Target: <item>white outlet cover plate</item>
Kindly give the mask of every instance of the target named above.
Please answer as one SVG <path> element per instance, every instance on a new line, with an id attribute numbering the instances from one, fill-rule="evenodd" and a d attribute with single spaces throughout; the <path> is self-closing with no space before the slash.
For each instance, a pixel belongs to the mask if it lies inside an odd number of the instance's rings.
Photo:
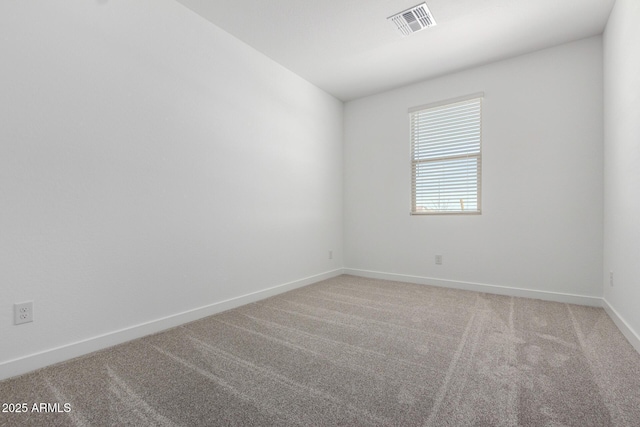
<path id="1" fill-rule="evenodd" d="M 14 304 L 14 324 L 17 325 L 26 323 L 33 322 L 33 301 L 22 303 Z"/>

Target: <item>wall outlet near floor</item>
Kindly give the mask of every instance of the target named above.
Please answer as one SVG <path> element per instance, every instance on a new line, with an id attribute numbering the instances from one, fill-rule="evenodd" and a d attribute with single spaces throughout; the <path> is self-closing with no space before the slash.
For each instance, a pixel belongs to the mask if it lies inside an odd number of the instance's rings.
<path id="1" fill-rule="evenodd" d="M 330 250 L 328 252 L 328 259 L 331 260 L 333 259 L 333 252 L 334 251 Z"/>
<path id="2" fill-rule="evenodd" d="M 33 301 L 27 302 L 14 304 L 14 325 L 17 325 L 26 323 L 33 322 Z"/>
<path id="3" fill-rule="evenodd" d="M 435 264 L 438 265 L 442 265 L 442 255 L 435 255 Z"/>
<path id="4" fill-rule="evenodd" d="M 613 271 L 610 271 L 609 276 L 609 281 L 610 287 L 613 287 L 614 285 L 614 275 Z"/>

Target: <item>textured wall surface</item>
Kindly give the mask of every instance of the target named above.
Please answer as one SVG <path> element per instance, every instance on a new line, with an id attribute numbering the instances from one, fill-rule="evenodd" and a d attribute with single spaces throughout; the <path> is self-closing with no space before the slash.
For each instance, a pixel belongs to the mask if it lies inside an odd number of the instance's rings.
<path id="1" fill-rule="evenodd" d="M 640 258 L 640 200 L 638 196 L 640 187 L 640 78 L 640 29 L 637 24 L 640 17 L 640 3 L 634 0 L 617 0 L 604 34 L 605 114 L 605 194 L 604 198 L 605 214 L 605 239 L 603 284 L 605 288 L 605 299 L 624 321 L 638 340 L 640 340 Z M 609 283 L 609 272 L 614 273 L 613 288 Z"/>
<path id="2" fill-rule="evenodd" d="M 171 0 L 126 2 L 72 1 L 59 2 L 3 1 L 0 5 L 0 49 L 3 57 L 0 69 L 0 221 L 1 227 L 0 250 L 0 363 L 107 334 L 342 267 L 342 103 Z M 35 323 L 13 327 L 12 303 L 33 300 Z"/>
<path id="3" fill-rule="evenodd" d="M 602 37 L 593 37 L 350 102 L 345 105 L 345 265 L 350 268 L 413 276 L 592 297 L 602 297 L 602 274 L 603 112 Z M 475 93 L 485 92 L 483 111 L 482 215 L 411 216 L 409 124 L 408 108 Z M 435 254 L 443 255 L 443 265 L 434 265 Z"/>

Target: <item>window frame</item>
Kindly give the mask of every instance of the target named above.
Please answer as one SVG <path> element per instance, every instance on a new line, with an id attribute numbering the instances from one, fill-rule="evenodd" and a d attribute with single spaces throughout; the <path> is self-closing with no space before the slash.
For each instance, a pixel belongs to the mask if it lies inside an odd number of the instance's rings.
<path id="1" fill-rule="evenodd" d="M 410 108 L 409 110 L 410 132 L 411 189 L 411 200 L 410 215 L 426 216 L 433 215 L 482 215 L 482 117 L 484 92 L 479 92 L 468 95 Z M 459 104 L 469 104 L 477 100 L 479 105 L 477 154 L 470 152 L 459 154 L 446 154 L 438 157 L 420 158 L 415 155 L 417 146 L 424 149 L 426 143 L 417 141 L 415 129 L 415 118 L 419 113 L 423 113 L 429 111 L 434 111 Z M 476 159 L 476 203 L 477 209 L 465 211 L 463 202 L 461 198 L 462 209 L 458 210 L 418 210 L 419 203 L 418 202 L 419 194 L 417 190 L 416 178 L 417 174 L 417 166 L 423 164 L 434 164 L 459 160 L 469 159 L 470 158 Z"/>

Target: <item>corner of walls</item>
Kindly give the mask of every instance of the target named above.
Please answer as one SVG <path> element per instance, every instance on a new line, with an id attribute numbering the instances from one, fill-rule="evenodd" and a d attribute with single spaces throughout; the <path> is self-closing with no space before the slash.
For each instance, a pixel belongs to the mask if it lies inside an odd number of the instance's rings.
<path id="1" fill-rule="evenodd" d="M 557 292 L 553 292 L 504 286 L 498 286 L 484 283 L 468 282 L 430 277 L 415 276 L 403 274 L 389 273 L 356 269 L 345 268 L 343 273 L 357 276 L 378 279 L 410 283 L 477 292 L 543 300 L 563 303 L 597 307 L 602 307 L 602 299 L 599 297 L 594 297 Z"/>
<path id="2" fill-rule="evenodd" d="M 604 244 L 602 281 L 604 294 L 605 308 L 625 335 L 639 352 L 640 322 L 640 225 L 640 202 L 637 184 L 640 180 L 640 144 L 640 121 L 640 52 L 637 46 L 640 39 L 640 28 L 637 24 L 640 19 L 640 2 L 633 0 L 616 0 L 603 35 L 604 54 Z M 610 273 L 614 278 L 610 284 Z"/>
<path id="3" fill-rule="evenodd" d="M 602 135 L 602 38 L 595 36 L 348 102 L 345 113 L 345 236 L 346 269 L 404 276 L 454 285 L 477 283 L 495 290 L 510 289 L 530 295 L 563 295 L 593 304 L 601 297 L 603 196 Z M 411 190 L 408 108 L 452 98 L 483 91 L 482 215 L 410 216 Z M 435 254 L 443 255 L 443 265 L 435 265 Z"/>
<path id="4" fill-rule="evenodd" d="M 0 89 L 5 107 L 0 115 L 0 222 L 3 226 L 0 242 L 0 371 L 10 377 L 26 367 L 37 367 L 152 332 L 268 294 L 272 288 L 286 289 L 342 271 L 343 203 L 342 193 L 343 103 L 172 0 L 109 2 L 73 0 L 62 2 L 0 2 L 1 52 Z M 12 302 L 34 301 L 34 323 L 17 326 L 12 325 Z"/>

